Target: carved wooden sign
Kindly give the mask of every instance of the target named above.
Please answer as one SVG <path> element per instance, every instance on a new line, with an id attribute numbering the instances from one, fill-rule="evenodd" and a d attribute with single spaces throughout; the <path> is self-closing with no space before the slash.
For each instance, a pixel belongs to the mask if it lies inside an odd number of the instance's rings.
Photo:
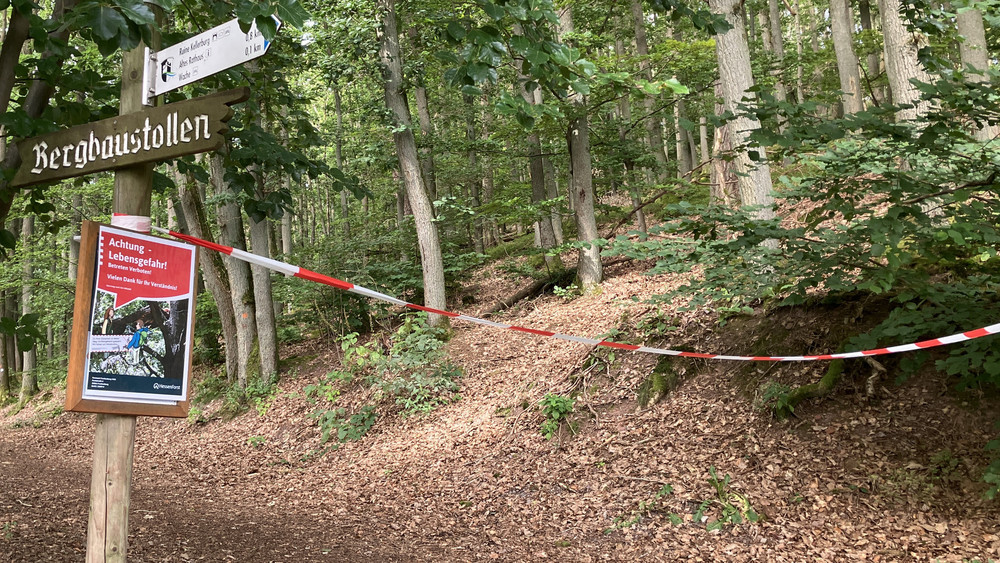
<path id="1" fill-rule="evenodd" d="M 228 130 L 226 123 L 234 115 L 230 105 L 244 101 L 249 98 L 249 88 L 244 87 L 86 124 L 21 141 L 18 145 L 22 163 L 11 184 L 15 187 L 59 180 L 141 163 L 159 161 L 219 149 Z"/>

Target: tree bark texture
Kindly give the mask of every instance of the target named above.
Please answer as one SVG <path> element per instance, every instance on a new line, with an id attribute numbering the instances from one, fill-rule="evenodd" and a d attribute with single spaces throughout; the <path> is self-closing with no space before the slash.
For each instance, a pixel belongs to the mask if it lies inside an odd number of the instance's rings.
<path id="1" fill-rule="evenodd" d="M 32 314 L 32 301 L 34 292 L 33 267 L 32 257 L 28 254 L 32 246 L 34 231 L 34 216 L 29 214 L 22 219 L 21 242 L 25 251 L 22 261 L 21 315 Z M 23 356 L 22 363 L 22 379 L 19 397 L 19 402 L 23 404 L 38 392 L 36 367 L 37 361 L 37 343 L 29 349 L 22 351 Z"/>
<path id="2" fill-rule="evenodd" d="M 254 299 L 256 303 L 255 315 L 260 359 L 260 379 L 267 384 L 275 380 L 278 370 L 278 347 L 275 314 L 273 304 L 273 296 L 270 270 L 262 266 L 250 265 L 253 282 Z M 250 235 L 252 253 L 270 259 L 270 223 L 265 216 L 256 221 L 251 216 Z"/>
<path id="3" fill-rule="evenodd" d="M 545 183 L 545 173 L 542 161 L 542 153 L 540 137 L 536 129 L 527 136 L 527 146 L 529 153 L 529 175 L 531 187 L 531 200 L 534 205 L 543 204 L 548 198 Z M 537 244 L 544 252 L 556 246 L 556 241 L 551 218 L 548 212 L 542 212 L 533 222 Z M 561 259 L 557 256 L 550 256 L 545 253 L 544 258 L 546 266 L 549 270 L 562 268 Z M 534 94 L 539 92 L 531 93 L 526 90 L 522 82 L 521 91 L 522 96 L 528 104 L 536 105 L 539 101 Z M 522 80 L 526 80 L 526 77 L 522 76 Z"/>
<path id="4" fill-rule="evenodd" d="M 235 381 L 238 371 L 238 340 L 235 316 L 228 277 L 221 254 L 213 252 L 199 252 L 199 261 L 205 286 L 212 295 L 216 305 L 222 327 L 222 336 L 225 346 L 226 372 L 231 381 Z M 187 226 L 191 235 L 204 240 L 213 241 L 214 239 L 199 191 L 192 178 L 182 177 L 178 174 L 178 186 L 180 203 L 185 215 L 188 219 Z"/>
<path id="5" fill-rule="evenodd" d="M 848 0 L 830 0 L 830 12 L 831 26 L 840 82 L 844 112 L 845 117 L 864 110 L 858 59 L 853 47 L 853 14 Z"/>
<path id="6" fill-rule="evenodd" d="M 654 96 L 643 96 L 644 119 L 646 128 L 648 145 L 656 160 L 658 169 L 654 172 L 660 184 L 666 181 L 667 160 L 664 151 L 664 142 Z M 631 7 L 636 47 L 636 51 L 640 58 L 639 65 L 641 77 L 647 80 L 653 80 L 653 75 L 650 63 L 648 59 L 649 53 L 648 41 L 645 27 L 646 23 L 642 5 L 640 0 L 631 0 Z"/>
<path id="7" fill-rule="evenodd" d="M 559 190 L 558 181 L 555 168 L 550 159 L 543 157 L 542 162 L 545 173 L 546 185 L 546 191 L 548 199 L 555 199 L 559 197 Z M 563 216 L 559 207 L 553 207 L 551 211 L 551 217 L 553 228 L 554 237 L 557 245 L 562 245 L 564 241 L 563 224 L 562 226 Z"/>
<path id="8" fill-rule="evenodd" d="M 383 72 L 385 101 L 393 122 L 393 135 L 407 196 L 413 211 L 420 253 L 424 285 L 424 302 L 427 307 L 444 310 L 446 306 L 445 282 L 441 244 L 431 202 L 425 190 L 412 128 L 410 112 L 402 88 L 402 65 L 395 7 L 395 0 L 378 0 L 376 5 L 383 18 L 383 25 L 379 33 L 379 54 Z M 447 317 L 431 314 L 430 323 L 435 326 L 448 325 Z"/>
<path id="9" fill-rule="evenodd" d="M 716 37 L 716 48 L 720 74 L 720 88 L 725 109 L 738 113 L 737 105 L 745 98 L 752 102 L 754 93 L 747 91 L 753 86 L 753 82 L 748 45 L 741 11 L 737 0 L 711 0 L 710 5 L 713 12 L 724 15 L 732 26 L 730 30 Z M 771 178 L 764 147 L 753 147 L 759 156 L 756 164 L 751 161 L 746 147 L 751 132 L 760 128 L 760 122 L 745 115 L 740 115 L 727 124 L 735 153 L 733 161 L 738 175 L 739 190 L 741 202 L 745 205 L 760 206 L 755 216 L 759 219 L 770 219 L 774 217 Z"/>
<path id="10" fill-rule="evenodd" d="M 893 97 L 893 103 L 899 105 L 909 105 L 913 107 L 901 109 L 896 112 L 897 121 L 911 121 L 924 114 L 930 109 L 930 104 L 921 99 L 919 90 L 909 81 L 931 82 L 930 77 L 919 63 L 916 52 L 927 42 L 921 36 L 909 32 L 905 26 L 900 13 L 901 7 L 900 0 L 880 0 L 879 5 L 884 41 L 884 51 L 887 74 Z"/>
<path id="11" fill-rule="evenodd" d="M 982 12 L 974 8 L 968 8 L 958 11 L 956 21 L 959 34 L 964 38 L 960 43 L 960 57 L 963 69 L 972 71 L 966 73 L 966 81 L 984 83 L 989 81 L 989 76 L 985 73 L 989 68 L 989 55 L 987 48 Z M 976 127 L 974 131 L 975 138 L 980 141 L 987 141 L 997 136 L 1000 131 L 1000 125 L 990 125 L 985 123 L 980 127 Z"/>
<path id="12" fill-rule="evenodd" d="M 256 315 L 251 273 L 249 265 L 245 262 L 228 257 L 222 257 L 230 284 L 230 298 L 233 308 L 236 325 L 237 366 L 236 381 L 239 389 L 245 389 L 251 373 L 256 372 L 260 367 L 251 365 L 251 358 L 256 340 Z M 213 153 L 210 157 L 210 167 L 211 179 L 215 194 L 219 198 L 218 215 L 220 230 L 220 243 L 246 251 L 246 244 L 241 210 L 235 194 L 231 191 L 224 179 L 224 159 L 220 153 Z"/>
<path id="13" fill-rule="evenodd" d="M 593 291 L 603 278 L 603 273 L 600 250 L 595 241 L 600 237 L 597 226 L 595 214 L 595 195 L 593 187 L 588 118 L 584 108 L 581 114 L 570 122 L 567 136 L 571 161 L 571 187 L 575 201 L 574 209 L 578 228 L 578 240 L 591 245 L 580 249 L 577 271 L 577 276 L 581 289 L 585 292 Z"/>

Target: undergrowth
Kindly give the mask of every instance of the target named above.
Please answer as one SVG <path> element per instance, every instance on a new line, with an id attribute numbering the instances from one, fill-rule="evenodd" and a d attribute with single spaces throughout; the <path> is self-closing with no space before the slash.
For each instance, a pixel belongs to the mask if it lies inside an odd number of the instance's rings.
<path id="1" fill-rule="evenodd" d="M 343 356 L 340 369 L 331 371 L 317 383 L 305 388 L 306 400 L 318 406 L 310 416 L 316 420 L 321 432 L 321 442 L 325 443 L 335 437 L 338 442 L 361 439 L 377 421 L 379 406 L 386 410 L 395 410 L 404 417 L 425 413 L 460 399 L 458 381 L 462 374 L 461 369 L 450 361 L 445 350 L 446 330 L 428 326 L 426 314 L 409 315 L 384 345 L 376 337 L 362 344 L 357 333 L 347 334 L 340 339 Z M 370 403 L 357 407 L 342 405 L 344 393 L 357 388 L 368 391 Z"/>

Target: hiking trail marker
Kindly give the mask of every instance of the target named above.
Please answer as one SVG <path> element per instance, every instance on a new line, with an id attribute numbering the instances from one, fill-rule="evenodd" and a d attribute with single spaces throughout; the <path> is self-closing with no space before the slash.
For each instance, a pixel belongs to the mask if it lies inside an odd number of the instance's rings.
<path id="1" fill-rule="evenodd" d="M 234 19 L 216 27 L 159 51 L 147 51 L 143 83 L 143 105 L 151 105 L 151 100 L 155 97 L 264 55 L 269 47 L 270 41 L 265 39 L 254 21 L 247 33 L 241 30 L 238 19 Z M 272 16 L 279 30 L 282 22 L 276 17 Z"/>

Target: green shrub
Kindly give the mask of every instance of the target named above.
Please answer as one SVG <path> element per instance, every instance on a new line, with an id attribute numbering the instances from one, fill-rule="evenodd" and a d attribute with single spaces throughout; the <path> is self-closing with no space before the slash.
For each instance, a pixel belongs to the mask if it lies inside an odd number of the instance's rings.
<path id="1" fill-rule="evenodd" d="M 545 419 L 541 427 L 541 432 L 547 439 L 551 439 L 557 435 L 562 424 L 573 411 L 575 402 L 573 398 L 557 394 L 547 393 L 540 403 Z"/>

